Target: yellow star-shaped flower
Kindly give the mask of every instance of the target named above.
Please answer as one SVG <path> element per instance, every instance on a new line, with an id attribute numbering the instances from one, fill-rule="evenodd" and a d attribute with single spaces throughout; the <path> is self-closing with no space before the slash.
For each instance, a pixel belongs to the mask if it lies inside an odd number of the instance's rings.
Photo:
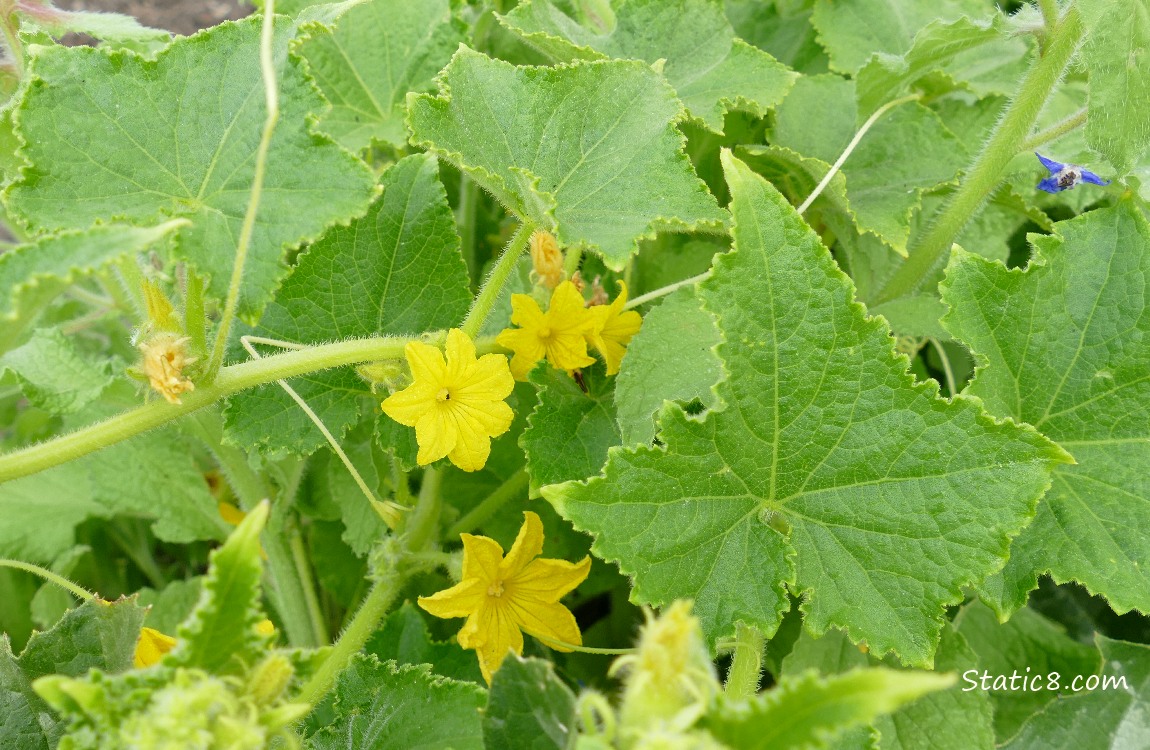
<path id="1" fill-rule="evenodd" d="M 483 467 L 490 453 L 491 439 L 508 431 L 514 415 L 505 400 L 515 388 L 506 357 L 498 354 L 487 354 L 477 359 L 474 344 L 468 336 L 458 329 L 453 329 L 447 334 L 446 357 L 435 347 L 419 342 L 409 342 L 404 351 L 413 376 L 413 385 L 388 397 L 382 404 L 383 411 L 398 423 L 415 427 L 418 446 L 417 463 L 426 465 L 446 456 L 463 471 L 476 471 Z"/>
<path id="2" fill-rule="evenodd" d="M 532 512 L 524 512 L 525 520 L 509 553 L 504 558 L 502 546 L 488 537 L 461 534 L 464 550 L 462 581 L 455 586 L 429 597 L 419 597 L 419 605 L 433 615 L 443 618 L 468 617 L 457 638 L 463 648 L 476 650 L 482 673 L 488 684 L 510 649 L 521 656 L 523 648 L 522 632 L 574 645 L 581 645 L 581 634 L 573 614 L 558 601 L 587 578 L 591 562 L 588 556 L 576 564 L 563 560 L 538 558 L 543 545 L 543 527 L 539 516 Z"/>
<path id="3" fill-rule="evenodd" d="M 619 372 L 621 360 L 626 352 L 626 347 L 634 335 L 640 330 L 642 319 L 638 312 L 624 310 L 628 297 L 626 284 L 620 280 L 621 293 L 608 305 L 594 306 L 588 310 L 594 321 L 594 326 L 587 336 L 589 342 L 602 354 L 606 364 L 608 375 L 615 375 Z"/>
<path id="4" fill-rule="evenodd" d="M 543 312 L 532 297 L 522 294 L 512 294 L 512 311 L 511 322 L 520 328 L 503 330 L 496 339 L 498 344 L 514 351 L 510 369 L 516 379 L 524 380 L 533 366 L 544 357 L 557 369 L 574 370 L 594 363 L 594 359 L 588 355 L 586 338 L 594 324 L 591 314 L 585 307 L 582 295 L 572 282 L 566 281 L 557 286 L 553 292 L 547 312 Z"/>
<path id="5" fill-rule="evenodd" d="M 134 666 L 138 669 L 148 667 L 159 662 L 163 656 L 172 650 L 177 644 L 177 640 L 153 628 L 143 627 L 134 653 Z"/>

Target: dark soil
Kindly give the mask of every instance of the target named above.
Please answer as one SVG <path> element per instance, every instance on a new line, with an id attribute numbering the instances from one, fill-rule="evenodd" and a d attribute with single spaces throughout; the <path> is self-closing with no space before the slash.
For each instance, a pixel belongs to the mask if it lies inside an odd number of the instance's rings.
<path id="1" fill-rule="evenodd" d="M 115 12 L 133 16 L 146 26 L 164 29 L 183 35 L 190 35 L 200 29 L 215 25 L 224 20 L 240 18 L 252 13 L 253 5 L 232 0 L 57 0 L 56 5 L 64 9 Z"/>

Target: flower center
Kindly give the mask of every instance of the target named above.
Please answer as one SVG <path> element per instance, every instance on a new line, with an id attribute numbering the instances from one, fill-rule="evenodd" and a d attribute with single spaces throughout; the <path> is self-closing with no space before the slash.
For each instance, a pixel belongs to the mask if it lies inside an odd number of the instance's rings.
<path id="1" fill-rule="evenodd" d="M 501 597 L 504 592 L 503 582 L 497 580 L 488 587 L 487 592 L 487 596 L 497 597 Z"/>
<path id="2" fill-rule="evenodd" d="M 547 326 L 543 326 L 538 329 L 538 334 L 539 338 L 544 339 L 549 339 L 552 334 L 552 330 Z"/>
<path id="3" fill-rule="evenodd" d="M 448 388 L 444 387 L 436 394 L 436 400 L 441 403 L 447 402 L 451 400 L 451 393 Z"/>

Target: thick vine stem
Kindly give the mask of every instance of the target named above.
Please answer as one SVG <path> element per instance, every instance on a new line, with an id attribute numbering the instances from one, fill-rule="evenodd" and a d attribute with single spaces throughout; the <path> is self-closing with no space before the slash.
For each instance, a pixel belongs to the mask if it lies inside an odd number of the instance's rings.
<path id="1" fill-rule="evenodd" d="M 763 650 L 765 643 L 764 636 L 757 628 L 739 623 L 737 627 L 733 658 L 725 687 L 725 695 L 734 702 L 748 699 L 757 692 L 761 676 Z"/>
<path id="2" fill-rule="evenodd" d="M 135 436 L 198 410 L 224 397 L 252 387 L 325 369 L 377 360 L 400 359 L 404 356 L 404 347 L 412 338 L 378 337 L 366 339 L 356 339 L 301 349 L 238 364 L 223 368 L 214 383 L 184 394 L 180 404 L 156 401 L 54 439 L 0 456 L 0 483 L 38 472 L 67 462 Z"/>
<path id="3" fill-rule="evenodd" d="M 502 290 L 515 268 L 519 258 L 527 246 L 530 236 L 535 228 L 526 222 L 521 225 L 485 281 L 460 328 L 470 338 L 475 339 L 499 297 Z"/>
<path id="4" fill-rule="evenodd" d="M 1037 117 L 1078 47 L 1082 34 L 1081 17 L 1076 7 L 1072 4 L 1064 14 L 1043 52 L 1027 73 L 1014 99 L 943 212 L 919 243 L 910 249 L 908 258 L 877 295 L 875 305 L 917 292 L 926 280 L 945 260 L 951 246 L 964 226 L 974 217 L 982 204 L 998 185 L 1005 165 L 1015 156 L 1026 141 Z"/>

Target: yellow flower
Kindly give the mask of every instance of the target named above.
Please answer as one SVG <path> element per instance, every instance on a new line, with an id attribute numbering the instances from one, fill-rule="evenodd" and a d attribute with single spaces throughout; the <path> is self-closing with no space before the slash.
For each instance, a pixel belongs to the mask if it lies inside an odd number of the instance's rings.
<path id="1" fill-rule="evenodd" d="M 543 284 L 547 289 L 553 289 L 562 282 L 564 274 L 563 267 L 563 255 L 559 248 L 555 237 L 549 232 L 542 230 L 537 230 L 530 236 L 530 254 L 533 266 L 533 274 L 536 281 Z"/>
<path id="2" fill-rule="evenodd" d="M 149 627 L 143 627 L 134 653 L 134 666 L 138 669 L 148 667 L 159 662 L 162 657 L 173 649 L 177 643 L 176 639 Z"/>
<path id="3" fill-rule="evenodd" d="M 621 361 L 626 351 L 626 347 L 632 338 L 640 329 L 642 319 L 638 312 L 624 310 L 628 297 L 626 284 L 620 280 L 621 292 L 611 304 L 592 307 L 589 311 L 594 321 L 594 327 L 588 335 L 588 341 L 602 354 L 607 366 L 607 375 L 616 375 L 619 371 Z"/>
<path id="4" fill-rule="evenodd" d="M 382 404 L 383 411 L 398 423 L 415 427 L 418 446 L 417 463 L 427 465 L 446 456 L 463 471 L 475 471 L 483 467 L 490 453 L 490 439 L 508 431 L 514 415 L 505 400 L 515 388 L 506 357 L 498 354 L 487 354 L 477 359 L 474 344 L 461 330 L 453 329 L 447 334 L 446 359 L 437 348 L 418 342 L 408 342 L 405 352 L 413 377 L 412 385 L 388 397 Z"/>
<path id="5" fill-rule="evenodd" d="M 553 292 L 547 313 L 543 313 L 537 303 L 529 295 L 513 294 L 511 323 L 518 325 L 519 329 L 506 329 L 497 336 L 497 343 L 515 352 L 510 370 L 516 379 L 524 380 L 534 364 L 544 357 L 556 368 L 570 371 L 593 364 L 594 359 L 588 355 L 586 337 L 594 324 L 591 314 L 584 306 L 583 297 L 573 283 L 567 281 L 560 284 Z"/>
<path id="6" fill-rule="evenodd" d="M 143 368 L 152 388 L 163 396 L 169 403 L 180 404 L 180 394 L 195 390 L 194 384 L 182 374 L 184 367 L 195 362 L 195 358 L 188 357 L 186 346 L 190 339 L 171 332 L 160 332 L 138 346 L 143 355 Z"/>
<path id="7" fill-rule="evenodd" d="M 443 618 L 468 617 L 457 638 L 463 649 L 476 649 L 482 673 L 488 684 L 510 649 L 522 655 L 523 645 L 522 631 L 535 636 L 581 646 L 581 635 L 573 614 L 558 601 L 586 579 L 591 565 L 589 556 L 577 563 L 554 559 L 537 559 L 542 550 L 543 530 L 541 519 L 534 512 L 524 512 L 525 520 L 510 551 L 505 558 L 500 544 L 486 537 L 461 534 L 464 547 L 463 574 L 460 584 L 429 597 L 419 597 L 419 605 L 431 614 Z"/>

